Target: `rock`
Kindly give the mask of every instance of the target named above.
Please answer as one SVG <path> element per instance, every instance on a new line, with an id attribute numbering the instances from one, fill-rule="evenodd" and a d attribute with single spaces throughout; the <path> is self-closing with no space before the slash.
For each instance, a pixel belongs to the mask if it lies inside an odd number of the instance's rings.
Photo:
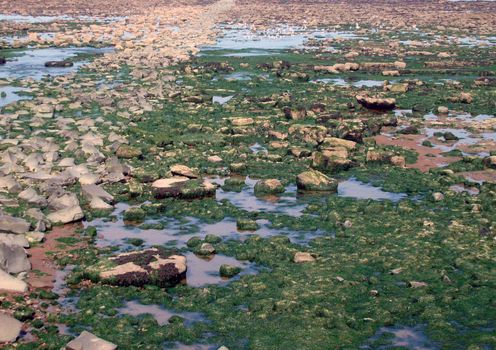
<path id="1" fill-rule="evenodd" d="M 20 184 L 11 176 L 3 176 L 1 177 L 0 178 L 0 190 L 5 190 L 10 193 L 17 193 L 23 190 Z"/>
<path id="2" fill-rule="evenodd" d="M 366 108 L 376 110 L 391 110 L 395 108 L 396 100 L 393 98 L 377 98 L 369 97 L 365 95 L 358 95 L 357 94 L 356 99 L 358 103 Z"/>
<path id="3" fill-rule="evenodd" d="M 388 91 L 394 92 L 397 93 L 405 93 L 409 91 L 409 84 L 407 83 L 398 83 L 400 84 L 396 84 L 388 85 L 387 87 Z"/>
<path id="4" fill-rule="evenodd" d="M 438 109 L 438 113 L 443 115 L 447 115 L 449 112 L 449 111 L 448 107 L 443 106 L 439 106 Z"/>
<path id="5" fill-rule="evenodd" d="M 338 184 L 337 180 L 330 178 L 324 174 L 318 171 L 314 170 L 310 170 L 302 173 L 298 175 L 296 180 L 297 186 L 299 190 L 312 191 L 325 191 L 336 192 L 337 190 Z"/>
<path id="6" fill-rule="evenodd" d="M 24 235 L 13 234 L 9 233 L 0 233 L 0 244 L 4 243 L 10 246 L 20 246 L 25 248 L 29 248 L 29 243 L 27 239 Z"/>
<path id="7" fill-rule="evenodd" d="M 6 63 L 7 62 L 5 57 L 0 57 L 0 65 L 5 65 Z"/>
<path id="8" fill-rule="evenodd" d="M 471 104 L 473 102 L 473 98 L 471 94 L 469 93 L 461 93 L 459 96 L 459 101 L 462 103 Z"/>
<path id="9" fill-rule="evenodd" d="M 306 252 L 299 252 L 295 253 L 293 260 L 295 263 L 299 263 L 314 262 L 315 260 L 315 259 L 310 253 Z"/>
<path id="10" fill-rule="evenodd" d="M 221 277 L 231 278 L 232 277 L 240 273 L 242 269 L 240 267 L 227 264 L 222 264 L 220 267 L 219 272 Z"/>
<path id="11" fill-rule="evenodd" d="M 459 140 L 459 138 L 451 132 L 445 132 L 444 131 L 443 136 L 446 141 L 454 141 Z"/>
<path id="12" fill-rule="evenodd" d="M 104 283 L 123 286 L 142 286 L 150 284 L 156 285 L 162 287 L 168 287 L 173 286 L 180 282 L 184 277 L 187 269 L 186 262 L 186 257 L 179 255 L 170 255 L 164 248 L 151 248 L 145 250 L 119 254 L 113 257 L 106 258 L 88 269 L 92 273 L 96 272 Z"/>
<path id="13" fill-rule="evenodd" d="M 73 62 L 67 61 L 48 61 L 46 62 L 45 63 L 45 67 L 52 68 L 64 68 L 71 67 L 75 64 Z"/>
<path id="14" fill-rule="evenodd" d="M 253 118 L 235 118 L 231 119 L 231 124 L 234 126 L 246 126 L 254 124 L 254 122 Z"/>
<path id="15" fill-rule="evenodd" d="M 35 231 L 31 231 L 27 233 L 26 233 L 25 237 L 29 243 L 38 243 L 44 241 L 45 237 L 45 234 L 42 232 Z"/>
<path id="16" fill-rule="evenodd" d="M 409 288 L 418 288 L 427 287 L 428 285 L 427 283 L 423 282 L 413 281 L 408 282 L 408 284 Z"/>
<path id="17" fill-rule="evenodd" d="M 405 157 L 401 156 L 392 156 L 390 159 L 391 164 L 400 167 L 405 167 L 406 163 L 406 161 Z"/>
<path id="18" fill-rule="evenodd" d="M 271 194 L 278 194 L 286 192 L 284 187 L 280 181 L 276 179 L 267 179 L 265 180 L 259 180 L 255 185 L 254 190 L 256 195 Z"/>
<path id="19" fill-rule="evenodd" d="M 215 254 L 216 251 L 212 244 L 208 243 L 202 243 L 197 253 L 201 255 L 210 255 Z"/>
<path id="20" fill-rule="evenodd" d="M 326 148 L 342 147 L 348 150 L 351 150 L 355 148 L 357 144 L 357 142 L 352 141 L 338 138 L 334 137 L 325 137 L 321 145 L 321 147 Z"/>
<path id="21" fill-rule="evenodd" d="M 31 270 L 31 266 L 26 253 L 23 247 L 19 245 L 14 245 L 10 246 L 4 243 L 0 243 L 0 269 L 1 269 L 9 273 L 18 273 Z"/>
<path id="22" fill-rule="evenodd" d="M 434 201 L 438 202 L 443 200 L 444 199 L 444 195 L 443 194 L 439 192 L 434 192 L 436 193 L 433 193 L 432 197 Z"/>
<path id="23" fill-rule="evenodd" d="M 219 163 L 223 161 L 224 160 L 220 157 L 216 155 L 214 156 L 210 156 L 206 159 L 210 162 L 213 163 Z"/>
<path id="24" fill-rule="evenodd" d="M 170 173 L 171 171 L 172 175 L 177 176 L 186 177 L 190 179 L 196 179 L 200 176 L 199 175 L 195 173 L 192 169 L 187 166 L 183 165 L 175 165 L 170 168 Z"/>
<path id="25" fill-rule="evenodd" d="M 30 230 L 30 223 L 24 219 L 18 218 L 13 217 L 8 215 L 0 215 L 0 232 L 22 234 Z"/>
<path id="26" fill-rule="evenodd" d="M 142 152 L 140 149 L 123 144 L 124 145 L 120 145 L 116 152 L 116 155 L 118 158 L 129 159 L 140 157 L 142 156 Z"/>
<path id="27" fill-rule="evenodd" d="M 141 208 L 137 207 L 132 207 L 127 209 L 124 213 L 123 218 L 125 221 L 129 221 L 140 222 L 144 221 L 146 215 L 145 211 Z"/>
<path id="28" fill-rule="evenodd" d="M 182 176 L 180 177 L 175 177 L 157 180 L 152 184 L 152 188 L 155 198 L 160 199 L 171 197 L 174 197 L 182 199 L 193 199 L 202 198 L 215 195 L 217 186 L 208 182 L 194 179 L 190 179 L 187 177 Z"/>
<path id="29" fill-rule="evenodd" d="M 84 215 L 83 211 L 79 205 L 76 206 L 68 207 L 49 214 L 47 217 L 50 222 L 55 223 L 65 224 L 78 221 L 83 219 Z"/>
<path id="30" fill-rule="evenodd" d="M 63 192 L 57 191 L 51 195 L 48 199 L 48 204 L 49 208 L 57 210 L 68 208 L 76 206 L 79 206 L 79 201 L 75 193 L 68 192 L 62 191 Z"/>
<path id="31" fill-rule="evenodd" d="M 31 204 L 32 204 L 40 206 L 46 206 L 47 202 L 46 198 L 40 195 L 32 188 L 27 188 L 18 194 L 18 197 L 23 200 Z"/>
<path id="32" fill-rule="evenodd" d="M 236 223 L 237 227 L 238 230 L 245 231 L 255 231 L 259 229 L 259 225 L 258 224 L 255 220 L 245 219 L 238 219 Z"/>
<path id="33" fill-rule="evenodd" d="M 0 270 L 0 290 L 3 290 L 11 292 L 18 292 L 22 293 L 27 291 L 28 287 L 26 283 L 26 282 L 23 281 L 14 277 L 8 273 L 1 269 Z M 0 327 L 0 334 L 1 332 L 1 328 L 3 327 Z"/>
<path id="34" fill-rule="evenodd" d="M 6 343 L 13 342 L 19 337 L 22 327 L 22 323 L 14 318 L 0 311 L 0 343 Z"/>
<path id="35" fill-rule="evenodd" d="M 492 155 L 494 156 L 491 156 L 484 158 L 483 162 L 486 167 L 496 169 L 496 156 Z"/>
<path id="36" fill-rule="evenodd" d="M 102 339 L 98 337 L 93 334 L 86 331 L 83 331 L 79 336 L 71 341 L 66 345 L 65 350 L 117 350 L 117 345 Z"/>

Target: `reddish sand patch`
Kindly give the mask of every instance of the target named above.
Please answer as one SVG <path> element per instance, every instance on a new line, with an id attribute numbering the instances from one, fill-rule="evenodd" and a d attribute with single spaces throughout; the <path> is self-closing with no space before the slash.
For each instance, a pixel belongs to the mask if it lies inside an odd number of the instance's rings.
<path id="1" fill-rule="evenodd" d="M 439 149 L 429 147 L 421 145 L 421 142 L 425 140 L 425 136 L 421 135 L 401 135 L 396 139 L 392 139 L 384 135 L 376 135 L 374 138 L 378 145 L 383 145 L 396 146 L 415 151 L 418 153 L 418 158 L 416 163 L 406 165 L 407 168 L 414 168 L 425 172 L 432 168 L 444 166 L 459 160 L 461 159 L 460 157 L 446 156 L 442 155 L 443 151 Z"/>
<path id="2" fill-rule="evenodd" d="M 81 227 L 81 223 L 54 227 L 52 231 L 46 234 L 46 238 L 44 242 L 38 246 L 30 248 L 28 251 L 30 255 L 30 261 L 32 265 L 32 271 L 29 272 L 28 277 L 28 284 L 33 288 L 53 288 L 56 272 L 58 269 L 51 256 L 46 254 L 49 252 L 60 253 L 67 249 L 56 239 L 60 238 L 71 237 L 80 237 L 76 232 L 77 228 Z M 80 243 L 75 246 L 71 246 L 72 249 L 85 243 Z"/>

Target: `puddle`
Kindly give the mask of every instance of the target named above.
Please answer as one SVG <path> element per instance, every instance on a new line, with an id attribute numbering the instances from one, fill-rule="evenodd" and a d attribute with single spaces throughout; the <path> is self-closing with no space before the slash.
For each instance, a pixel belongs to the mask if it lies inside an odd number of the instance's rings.
<path id="1" fill-rule="evenodd" d="M 229 53 L 225 55 L 244 57 L 242 56 L 254 56 L 271 54 L 275 50 L 283 50 L 300 48 L 304 48 L 309 39 L 317 39 L 321 40 L 328 39 L 367 39 L 356 35 L 351 32 L 339 31 L 328 31 L 285 25 L 287 26 L 279 26 L 263 31 L 254 31 L 250 28 L 245 26 L 219 26 L 222 31 L 215 45 L 201 47 L 204 52 L 215 50 L 242 50 L 251 49 L 249 52 Z"/>
<path id="2" fill-rule="evenodd" d="M 395 193 L 383 191 L 381 188 L 373 186 L 370 184 L 364 183 L 355 179 L 356 178 L 349 178 L 351 179 L 338 183 L 338 195 L 342 197 L 349 197 L 359 199 L 385 200 L 389 200 L 395 202 L 399 201 L 407 197 L 407 195 L 403 193 Z"/>
<path id="3" fill-rule="evenodd" d="M 262 153 L 267 154 L 268 152 L 268 150 L 264 147 L 258 143 L 256 143 L 249 146 L 250 150 L 255 154 Z"/>
<path id="4" fill-rule="evenodd" d="M 32 99 L 31 98 L 30 96 L 26 96 L 18 95 L 19 92 L 27 91 L 27 89 L 19 87 L 7 86 L 0 86 L 0 107 L 2 107 L 8 105 L 17 101 L 28 99 Z"/>
<path id="5" fill-rule="evenodd" d="M 453 185 L 449 187 L 449 189 L 455 192 L 460 193 L 467 193 L 472 196 L 475 196 L 479 194 L 479 192 L 478 188 L 474 187 L 467 187 L 462 184 L 456 184 L 458 185 Z"/>
<path id="6" fill-rule="evenodd" d="M 251 73 L 247 72 L 233 72 L 235 73 L 225 74 L 221 75 L 220 78 L 229 81 L 248 81 L 252 80 L 252 78 Z M 212 80 L 213 81 L 218 81 L 220 77 L 215 76 Z"/>
<path id="7" fill-rule="evenodd" d="M 243 275 L 258 273 L 253 264 L 246 262 L 241 262 L 231 257 L 216 254 L 208 257 L 200 257 L 192 253 L 186 253 L 187 263 L 188 268 L 186 274 L 186 278 L 183 282 L 193 287 L 201 287 L 206 285 L 227 283 L 236 279 Z M 226 264 L 241 267 L 242 271 L 237 275 L 231 278 L 224 278 L 220 276 L 219 270 L 221 265 Z"/>
<path id="8" fill-rule="evenodd" d="M 49 68 L 45 67 L 45 62 L 50 61 L 60 61 L 72 58 L 79 54 L 99 54 L 112 51 L 109 47 L 103 49 L 86 47 L 87 48 L 55 48 L 35 49 L 23 50 L 18 52 L 19 55 L 14 57 L 13 60 L 7 62 L 7 64 L 0 66 L 0 79 L 15 78 L 31 78 L 38 80 L 47 75 L 57 76 L 77 71 L 87 61 L 74 62 L 74 66 L 65 68 Z"/>
<path id="9" fill-rule="evenodd" d="M 154 317 L 158 324 L 162 326 L 168 323 L 169 319 L 173 316 L 179 316 L 184 319 L 185 327 L 190 327 L 193 323 L 197 322 L 201 322 L 207 320 L 203 314 L 196 312 L 175 312 L 164 308 L 159 305 L 153 304 L 148 305 L 142 304 L 135 300 L 133 301 L 128 301 L 125 306 L 119 309 L 118 308 L 118 313 L 133 316 L 137 316 L 141 315 L 148 314 Z"/>
<path id="10" fill-rule="evenodd" d="M 187 240 L 193 236 L 190 228 L 187 223 L 181 223 L 177 220 L 170 220 L 167 227 L 163 229 L 143 229 L 139 228 L 139 224 L 132 224 L 124 222 L 123 217 L 123 212 L 131 206 L 124 203 L 119 203 L 115 206 L 116 210 L 111 214 L 117 218 L 115 221 L 110 221 L 100 218 L 94 220 L 90 222 L 85 222 L 85 226 L 96 226 L 98 233 L 96 243 L 97 247 L 106 247 L 114 245 L 121 246 L 123 250 L 124 248 L 132 246 L 125 241 L 131 239 L 142 239 L 144 242 L 143 246 L 162 245 L 172 242 L 177 242 L 180 246 L 185 244 Z M 151 219 L 145 223 L 155 223 Z"/>
<path id="11" fill-rule="evenodd" d="M 234 96 L 235 95 L 232 95 L 228 96 L 213 96 L 212 101 L 213 103 L 217 103 L 221 105 L 222 105 L 230 101 Z"/>
<path id="12" fill-rule="evenodd" d="M 311 81 L 314 82 L 318 82 L 326 84 L 331 84 L 344 87 L 349 87 L 351 86 L 360 88 L 367 87 L 382 87 L 384 84 L 384 80 L 361 80 L 350 82 L 347 81 L 341 78 L 321 78 L 323 79 L 318 79 Z"/>
<path id="13" fill-rule="evenodd" d="M 55 281 L 52 290 L 55 293 L 59 295 L 58 302 L 64 311 L 69 312 L 77 312 L 76 304 L 79 298 L 74 296 L 68 296 L 68 294 L 71 290 L 67 285 L 65 281 L 66 277 L 71 273 L 75 266 L 73 265 L 67 265 L 61 270 L 57 270 L 55 273 Z"/>
<path id="14" fill-rule="evenodd" d="M 245 187 L 241 192 L 225 191 L 220 187 L 216 193 L 216 198 L 218 201 L 227 200 L 237 207 L 250 212 L 278 212 L 287 215 L 297 217 L 303 215 L 303 211 L 306 207 L 306 203 L 304 203 L 298 198 L 296 185 L 290 185 L 286 187 L 286 191 L 282 194 L 278 196 L 274 195 L 262 197 L 256 197 L 254 191 L 254 187 L 257 181 L 248 177 L 245 180 Z M 217 184 L 223 184 L 223 180 L 217 180 Z"/>
<path id="15" fill-rule="evenodd" d="M 381 327 L 374 336 L 368 341 L 369 345 L 360 346 L 360 348 L 365 350 L 372 349 L 382 350 L 391 349 L 395 349 L 399 347 L 414 350 L 436 350 L 440 348 L 429 340 L 425 334 L 423 326 L 417 326 L 413 327 Z M 385 338 L 388 344 L 384 346 Z M 378 346 L 372 344 L 378 342 Z"/>
<path id="16" fill-rule="evenodd" d="M 118 21 L 127 18 L 122 16 L 108 17 L 79 16 L 76 17 L 64 15 L 58 16 L 40 16 L 18 15 L 12 15 L 0 14 L 0 21 L 10 21 L 20 23 L 48 23 L 56 21 L 71 21 L 75 20 L 88 21 L 97 21 L 107 23 Z"/>

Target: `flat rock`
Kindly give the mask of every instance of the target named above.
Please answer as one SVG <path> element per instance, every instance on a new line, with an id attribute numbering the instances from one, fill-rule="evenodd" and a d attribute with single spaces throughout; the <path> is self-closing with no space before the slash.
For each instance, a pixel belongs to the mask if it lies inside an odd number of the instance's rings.
<path id="1" fill-rule="evenodd" d="M 26 282 L 16 278 L 8 273 L 1 269 L 0 270 L 0 290 L 3 290 L 11 292 L 18 292 L 22 293 L 27 291 L 28 286 L 27 286 Z M 0 329 L 0 333 L 1 335 L 2 328 L 1 326 Z M 0 324 L 4 325 L 1 322 L 0 323 Z"/>
<path id="2" fill-rule="evenodd" d="M 83 331 L 79 336 L 71 341 L 66 345 L 65 350 L 113 350 L 117 349 L 117 345 L 102 339 L 87 331 Z"/>
<path id="3" fill-rule="evenodd" d="M 165 249 L 153 248 L 143 250 L 118 254 L 116 256 L 104 259 L 97 264 L 89 268 L 90 271 L 97 272 L 104 283 L 116 285 L 127 286 L 132 285 L 137 286 L 141 286 L 150 284 L 165 287 L 173 286 L 181 281 L 184 277 L 187 269 L 186 262 L 186 257 L 179 255 L 171 255 Z"/>
<path id="4" fill-rule="evenodd" d="M 170 168 L 171 173 L 175 176 L 179 176 L 186 177 L 190 179 L 195 179 L 199 177 L 199 175 L 195 173 L 192 169 L 187 166 L 183 165 L 175 165 Z"/>
<path id="5" fill-rule="evenodd" d="M 78 221 L 84 218 L 84 214 L 83 211 L 79 205 L 59 210 L 49 214 L 47 217 L 52 223 L 58 223 L 65 224 Z"/>
<path id="6" fill-rule="evenodd" d="M 393 98 L 377 98 L 371 97 L 364 95 L 358 95 L 357 94 L 356 99 L 358 103 L 366 108 L 376 110 L 391 110 L 395 108 L 396 100 Z"/>
<path id="7" fill-rule="evenodd" d="M 0 215 L 0 232 L 22 234 L 28 231 L 30 227 L 30 223 L 23 219 L 14 217 L 7 215 Z"/>
<path id="8" fill-rule="evenodd" d="M 16 340 L 20 334 L 22 326 L 22 323 L 16 319 L 4 313 L 0 313 L 0 343 L 8 342 L 6 343 L 12 342 Z"/>
<path id="9" fill-rule="evenodd" d="M 10 246 L 20 246 L 25 248 L 29 248 L 29 243 L 27 239 L 24 235 L 20 235 L 8 233 L 0 233 L 0 244 L 3 243 Z"/>

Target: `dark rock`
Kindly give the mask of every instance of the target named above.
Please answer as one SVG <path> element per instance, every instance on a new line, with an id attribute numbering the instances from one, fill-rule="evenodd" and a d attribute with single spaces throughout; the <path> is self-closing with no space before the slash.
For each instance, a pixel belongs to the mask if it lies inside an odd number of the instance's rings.
<path id="1" fill-rule="evenodd" d="M 74 66 L 74 63 L 69 61 L 47 61 L 49 62 L 45 62 L 45 67 L 52 68 L 65 68 Z"/>

